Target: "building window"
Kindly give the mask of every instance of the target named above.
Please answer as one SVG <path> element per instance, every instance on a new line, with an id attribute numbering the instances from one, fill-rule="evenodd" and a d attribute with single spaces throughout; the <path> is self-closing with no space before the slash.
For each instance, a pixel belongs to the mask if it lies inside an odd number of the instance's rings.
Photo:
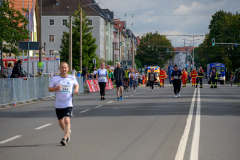
<path id="1" fill-rule="evenodd" d="M 54 55 L 54 50 L 49 50 L 49 55 Z"/>
<path id="2" fill-rule="evenodd" d="M 89 19 L 88 21 L 88 25 L 92 26 L 92 19 Z"/>
<path id="3" fill-rule="evenodd" d="M 54 19 L 50 19 L 49 21 L 49 25 L 52 26 L 54 25 Z"/>
<path id="4" fill-rule="evenodd" d="M 67 19 L 63 19 L 62 21 L 62 25 L 65 26 L 67 25 Z"/>
<path id="5" fill-rule="evenodd" d="M 49 35 L 49 42 L 54 42 L 54 35 Z"/>

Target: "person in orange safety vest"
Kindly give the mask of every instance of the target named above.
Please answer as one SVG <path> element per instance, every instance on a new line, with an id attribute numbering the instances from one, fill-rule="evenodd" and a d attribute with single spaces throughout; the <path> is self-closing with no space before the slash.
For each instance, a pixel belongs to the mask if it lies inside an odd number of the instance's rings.
<path id="1" fill-rule="evenodd" d="M 195 87 L 196 83 L 197 73 L 196 69 L 194 67 L 193 71 L 191 71 L 190 75 L 192 78 L 192 87 Z"/>
<path id="2" fill-rule="evenodd" d="M 164 89 L 164 81 L 166 77 L 166 74 L 164 70 L 162 69 L 164 68 L 161 68 L 159 76 L 160 82 L 160 87 L 163 87 Z"/>
<path id="3" fill-rule="evenodd" d="M 188 79 L 188 75 L 187 70 L 186 72 L 184 68 L 182 71 L 182 77 L 183 87 L 186 87 L 187 79 Z"/>

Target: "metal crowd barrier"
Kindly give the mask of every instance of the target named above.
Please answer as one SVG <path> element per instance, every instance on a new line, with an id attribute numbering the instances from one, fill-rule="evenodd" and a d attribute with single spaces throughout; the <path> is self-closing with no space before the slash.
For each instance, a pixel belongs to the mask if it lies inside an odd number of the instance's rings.
<path id="1" fill-rule="evenodd" d="M 24 103 L 41 100 L 41 99 L 52 98 L 55 96 L 55 92 L 49 92 L 48 89 L 51 78 L 49 77 L 30 77 L 32 78 L 28 78 L 28 80 L 24 80 L 21 78 L 10 78 L 0 79 L 0 107 L 3 106 L 9 106 L 13 104 Z M 78 77 L 76 78 L 79 84 L 79 93 L 83 93 L 84 92 L 83 83 L 83 79 L 82 77 Z"/>

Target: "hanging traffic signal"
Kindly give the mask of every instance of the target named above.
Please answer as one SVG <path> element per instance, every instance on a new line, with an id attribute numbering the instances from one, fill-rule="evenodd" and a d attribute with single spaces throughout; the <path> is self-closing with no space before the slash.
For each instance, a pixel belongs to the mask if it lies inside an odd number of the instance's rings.
<path id="1" fill-rule="evenodd" d="M 212 38 L 212 46 L 215 46 L 215 38 Z"/>

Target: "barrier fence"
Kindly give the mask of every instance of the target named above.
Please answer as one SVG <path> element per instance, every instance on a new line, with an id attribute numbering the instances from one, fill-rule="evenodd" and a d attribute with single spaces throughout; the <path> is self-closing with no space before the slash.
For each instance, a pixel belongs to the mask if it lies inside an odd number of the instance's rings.
<path id="1" fill-rule="evenodd" d="M 21 103 L 25 103 L 33 101 L 35 101 L 55 96 L 55 92 L 50 92 L 48 91 L 50 80 L 51 82 L 51 77 L 32 77 L 27 80 L 23 80 L 22 78 L 12 78 L 0 79 L 0 106 L 6 106 L 15 105 Z M 76 77 L 77 80 L 79 84 L 79 93 L 84 93 L 84 88 L 88 90 L 89 90 L 90 93 L 100 91 L 99 84 L 98 86 L 98 82 L 96 79 L 88 80 L 87 79 L 87 83 L 86 87 L 83 83 L 83 77 Z M 113 85 L 110 79 L 109 80 L 109 84 L 108 82 L 105 89 L 108 90 L 113 89 Z"/>
<path id="2" fill-rule="evenodd" d="M 0 106 L 8 106 L 14 104 L 21 103 L 25 103 L 29 101 L 44 99 L 48 97 L 54 97 L 56 93 L 52 92 L 49 92 L 48 89 L 51 78 L 49 77 L 30 77 L 32 78 L 28 78 L 28 80 L 24 80 L 21 78 L 12 78 L 0 79 Z M 84 91 L 83 78 L 81 77 L 76 77 L 77 80 L 79 84 L 79 93 L 83 93 Z"/>

